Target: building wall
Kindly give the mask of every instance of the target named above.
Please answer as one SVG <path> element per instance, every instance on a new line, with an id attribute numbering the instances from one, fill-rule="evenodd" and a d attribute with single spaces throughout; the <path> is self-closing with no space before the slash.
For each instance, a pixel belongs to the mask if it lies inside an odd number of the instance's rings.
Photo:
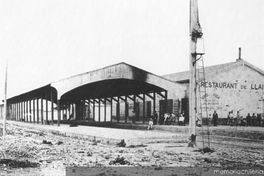
<path id="1" fill-rule="evenodd" d="M 250 113 L 250 115 L 259 113 L 264 113 L 264 75 L 252 68 L 246 64 L 235 64 L 228 67 L 223 67 L 222 69 L 212 70 L 208 73 L 206 73 L 206 81 L 201 83 L 202 89 L 203 91 L 206 86 L 206 97 L 209 117 L 212 117 L 213 111 L 216 110 L 220 118 L 227 118 L 228 112 L 233 111 L 235 116 L 238 110 L 242 116 L 246 117 L 247 113 Z M 203 109 L 205 108 L 205 95 L 202 93 L 200 97 Z M 189 83 L 181 84 L 185 86 L 187 98 L 189 98 Z M 170 74 L 172 75 L 176 75 L 174 80 L 171 76 L 170 79 L 176 81 L 177 78 L 177 74 Z"/>
<path id="2" fill-rule="evenodd" d="M 209 112 L 209 116 L 212 115 L 213 111 L 216 110 L 221 118 L 226 118 L 229 111 L 233 111 L 235 115 L 239 111 L 241 116 L 245 117 L 247 113 L 253 114 L 251 113 L 263 113 L 264 109 L 263 99 L 264 93 L 264 76 L 252 69 L 245 65 L 245 66 L 236 67 L 232 69 L 228 70 L 224 70 L 223 72 L 213 75 L 207 75 L 206 79 L 206 83 L 201 83 L 202 87 L 206 87 L 207 95 L 207 104 Z M 204 100 L 204 96 L 203 95 L 202 100 Z M 204 101 L 201 103 L 205 105 Z"/>

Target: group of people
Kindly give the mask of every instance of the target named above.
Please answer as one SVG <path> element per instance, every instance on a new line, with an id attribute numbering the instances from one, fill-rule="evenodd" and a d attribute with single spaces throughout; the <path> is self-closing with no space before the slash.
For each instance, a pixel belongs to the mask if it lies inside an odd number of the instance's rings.
<path id="1" fill-rule="evenodd" d="M 263 116 L 260 114 L 251 113 L 253 114 L 251 116 L 249 112 L 245 118 L 244 119 L 243 116 L 241 116 L 239 111 L 238 110 L 235 116 L 232 110 L 228 114 L 226 121 L 224 122 L 226 125 L 233 126 L 264 126 L 264 116 Z M 184 113 L 179 114 L 179 116 L 174 115 L 176 114 L 170 113 L 166 113 L 160 116 L 160 118 L 158 118 L 158 115 L 155 111 L 153 119 L 152 117 L 151 119 L 150 117 L 148 129 L 152 129 L 153 125 L 159 124 L 162 125 L 185 125 L 185 118 Z M 218 126 L 219 120 L 218 113 L 215 111 L 213 112 L 211 124 L 214 126 Z M 201 124 L 202 124 L 201 119 L 196 121 L 197 126 L 201 126 Z"/>
<path id="2" fill-rule="evenodd" d="M 242 118 L 244 117 L 240 115 L 239 111 L 237 111 L 236 117 L 231 110 L 228 114 L 227 118 L 226 125 L 235 126 L 264 126 L 264 117 L 262 117 L 260 113 L 258 114 L 252 113 L 252 115 L 251 116 L 249 112 L 246 117 L 247 118 Z"/>
<path id="3" fill-rule="evenodd" d="M 162 117 L 159 120 L 159 124 L 162 125 L 185 125 L 185 118 L 184 113 L 179 114 L 179 116 L 177 116 L 173 113 L 166 113 L 160 116 Z"/>
<path id="4" fill-rule="evenodd" d="M 173 113 L 166 113 L 160 116 L 160 118 L 158 118 L 158 115 L 155 111 L 153 118 L 152 116 L 149 120 L 148 128 L 147 128 L 148 130 L 153 128 L 153 125 L 159 124 L 162 125 L 183 125 L 184 127 L 185 123 L 185 118 L 184 113 L 179 114 L 179 116 L 177 116 Z"/>

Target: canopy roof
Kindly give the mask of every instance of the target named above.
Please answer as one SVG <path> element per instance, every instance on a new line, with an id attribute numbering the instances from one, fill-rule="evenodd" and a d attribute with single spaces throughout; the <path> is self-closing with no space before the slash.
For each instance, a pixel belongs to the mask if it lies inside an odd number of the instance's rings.
<path id="1" fill-rule="evenodd" d="M 179 97 L 183 97 L 184 91 L 185 90 L 184 86 L 157 75 L 150 73 L 146 71 L 130 65 L 125 63 L 121 63 L 113 65 L 104 68 L 84 73 L 70 77 L 51 83 L 47 85 L 8 99 L 8 101 L 14 101 L 27 100 L 36 98 L 40 98 L 51 99 L 51 97 L 67 101 L 78 99 L 106 98 L 109 97 L 130 95 L 137 94 L 156 92 L 167 91 L 173 91 L 174 94 L 179 94 Z"/>

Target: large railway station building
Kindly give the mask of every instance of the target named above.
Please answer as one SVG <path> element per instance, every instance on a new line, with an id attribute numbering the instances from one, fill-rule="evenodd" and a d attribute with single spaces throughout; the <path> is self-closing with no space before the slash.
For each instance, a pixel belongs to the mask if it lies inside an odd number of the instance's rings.
<path id="1" fill-rule="evenodd" d="M 7 100 L 8 108 L 8 118 L 12 120 L 46 124 L 57 123 L 61 123 L 71 121 L 83 121 L 101 123 L 101 122 L 124 123 L 144 123 L 156 113 L 161 117 L 165 113 L 173 113 L 177 116 L 184 111 L 188 124 L 189 78 L 189 71 L 176 73 L 160 76 L 154 74 L 125 63 L 120 63 L 111 66 L 66 78 L 61 80 L 10 98 Z M 236 61 L 224 64 L 206 67 L 205 70 L 206 81 L 198 83 L 205 88 L 206 94 L 201 98 L 206 104 L 210 118 L 215 110 L 221 118 L 226 118 L 229 112 L 238 112 L 244 117 L 249 113 L 264 114 L 264 71 L 242 59 L 237 59 Z"/>

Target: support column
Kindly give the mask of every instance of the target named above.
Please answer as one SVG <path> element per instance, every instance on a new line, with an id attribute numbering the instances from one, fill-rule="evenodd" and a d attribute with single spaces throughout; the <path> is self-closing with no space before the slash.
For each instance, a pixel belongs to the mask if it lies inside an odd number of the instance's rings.
<path id="1" fill-rule="evenodd" d="M 142 118 L 144 124 L 145 120 L 145 94 L 143 94 L 143 120 Z"/>
<path id="2" fill-rule="evenodd" d="M 46 96 L 46 124 L 49 124 L 48 117 L 48 96 Z"/>
<path id="3" fill-rule="evenodd" d="M 35 105 L 35 99 L 33 99 L 33 123 L 35 123 L 35 112 L 36 114 Z"/>
<path id="4" fill-rule="evenodd" d="M 165 113 L 169 113 L 167 111 L 168 109 L 167 105 L 168 107 L 167 98 L 167 91 L 165 91 Z"/>
<path id="5" fill-rule="evenodd" d="M 95 100 L 93 100 L 93 120 L 95 123 Z"/>
<path id="6" fill-rule="evenodd" d="M 12 111 L 13 111 L 12 115 L 13 113 L 13 118 L 12 118 L 15 122 L 16 120 L 16 114 L 15 107 L 15 103 L 12 104 L 13 108 Z"/>
<path id="7" fill-rule="evenodd" d="M 91 114 L 90 109 L 90 100 L 88 100 L 88 118 L 90 121 L 90 112 Z"/>
<path id="8" fill-rule="evenodd" d="M 25 118 L 26 120 L 24 121 L 29 122 L 29 119 L 28 115 L 29 117 L 28 108 L 28 100 L 26 100 L 25 103 Z"/>
<path id="9" fill-rule="evenodd" d="M 16 120 L 19 121 L 18 110 L 18 103 L 16 103 Z"/>
<path id="10" fill-rule="evenodd" d="M 104 122 L 106 122 L 106 97 L 104 100 Z"/>
<path id="11" fill-rule="evenodd" d="M 101 122 L 100 115 L 100 105 L 101 101 L 99 97 L 98 106 L 98 118 L 99 120 L 97 121 Z"/>
<path id="12" fill-rule="evenodd" d="M 16 112 L 16 103 L 13 104 L 14 108 L 14 121 L 17 121 Z M 0 113 L 1 113 L 1 112 L 0 111 Z"/>
<path id="13" fill-rule="evenodd" d="M 58 116 L 57 125 L 60 126 L 60 121 L 61 117 L 60 113 L 61 115 L 60 108 L 60 101 L 58 98 L 57 103 L 57 114 Z"/>
<path id="14" fill-rule="evenodd" d="M 13 103 L 11 103 L 10 106 L 10 120 L 13 120 L 14 118 L 14 110 Z"/>
<path id="15" fill-rule="evenodd" d="M 30 117 L 29 115 L 30 120 L 30 124 L 32 122 L 32 118 L 31 109 L 31 98 L 29 101 L 29 111 Z"/>
<path id="16" fill-rule="evenodd" d="M 26 107 L 25 109 L 26 104 L 25 106 L 25 101 L 23 101 L 23 114 L 24 122 L 26 122 L 26 115 L 25 111 Z"/>
<path id="17" fill-rule="evenodd" d="M 17 104 L 13 103 L 13 118 L 12 118 L 15 122 L 16 120 L 16 105 Z"/>
<path id="18" fill-rule="evenodd" d="M 129 114 L 129 109 L 127 100 L 127 96 L 125 96 L 125 123 L 127 123 L 128 115 L 129 115 L 128 112 Z"/>
<path id="19" fill-rule="evenodd" d="M 54 122 L 54 108 L 53 104 L 54 102 L 53 98 L 53 94 L 51 90 L 51 121 L 53 126 Z"/>
<path id="20" fill-rule="evenodd" d="M 136 95 L 133 95 L 133 102 L 134 106 L 133 104 L 134 111 L 134 115 L 135 114 L 133 118 L 132 119 L 132 123 L 136 123 L 135 122 L 138 117 L 136 116 L 140 113 L 137 112 L 138 110 L 136 106 Z"/>
<path id="21" fill-rule="evenodd" d="M 155 116 L 156 110 L 156 94 L 157 93 L 153 92 L 153 118 Z M 157 114 L 157 117 L 156 122 L 158 126 L 159 124 L 159 117 Z"/>
<path id="22" fill-rule="evenodd" d="M 18 115 L 18 121 L 22 120 L 21 119 L 20 108 L 20 102 L 17 103 L 18 113 L 17 111 Z"/>
<path id="23" fill-rule="evenodd" d="M 39 123 L 39 99 L 37 97 L 37 123 Z"/>
<path id="24" fill-rule="evenodd" d="M 112 100 L 112 96 L 110 99 L 110 120 L 112 123 L 112 111 L 113 107 Z"/>
<path id="25" fill-rule="evenodd" d="M 43 109 L 43 98 L 41 98 L 41 124 L 43 124 L 43 118 L 44 114 Z"/>
<path id="26" fill-rule="evenodd" d="M 25 121 L 24 116 L 24 103 L 25 102 L 21 101 L 21 120 L 24 122 Z"/>
<path id="27" fill-rule="evenodd" d="M 23 114 L 23 101 L 21 101 L 20 104 L 20 111 L 21 121 L 25 121 L 24 120 L 23 117 L 24 119 Z"/>
<path id="28" fill-rule="evenodd" d="M 15 121 L 17 121 L 16 116 L 16 103 L 13 103 L 14 110 L 13 111 L 14 116 L 13 119 Z M 0 111 L 0 113 L 1 113 L 1 112 Z"/>
<path id="29" fill-rule="evenodd" d="M 117 104 L 116 108 L 117 106 L 116 111 L 117 121 L 119 124 L 120 118 L 120 99 L 118 96 L 117 100 Z"/>
<path id="30" fill-rule="evenodd" d="M 76 114 L 77 110 L 75 101 L 72 105 L 73 109 L 72 107 L 73 113 L 73 119 L 76 120 Z"/>

